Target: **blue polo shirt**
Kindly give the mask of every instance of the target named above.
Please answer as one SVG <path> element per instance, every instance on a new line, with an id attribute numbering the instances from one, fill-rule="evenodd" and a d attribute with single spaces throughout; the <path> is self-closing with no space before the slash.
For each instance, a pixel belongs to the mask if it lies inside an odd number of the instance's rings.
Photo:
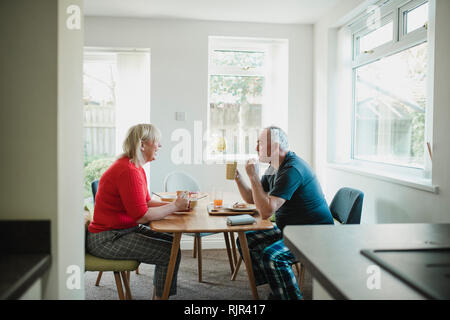
<path id="1" fill-rule="evenodd" d="M 270 165 L 262 177 L 261 181 L 264 191 L 270 195 L 282 198 L 286 200 L 284 204 L 275 212 L 276 224 L 282 231 L 286 225 L 325 224 L 334 224 L 332 216 L 317 178 L 308 164 L 293 152 L 289 151 L 277 171 Z"/>

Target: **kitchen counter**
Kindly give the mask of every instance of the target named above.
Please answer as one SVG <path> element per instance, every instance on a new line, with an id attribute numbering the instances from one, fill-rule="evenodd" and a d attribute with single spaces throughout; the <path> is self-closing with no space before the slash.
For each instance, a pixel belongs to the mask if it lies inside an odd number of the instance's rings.
<path id="1" fill-rule="evenodd" d="M 311 274 L 313 278 L 313 298 L 317 289 L 330 299 L 393 299 L 426 299 L 425 296 L 400 279 L 384 269 L 372 260 L 362 254 L 361 250 L 388 249 L 435 248 L 450 246 L 450 224 L 384 224 L 362 225 L 317 225 L 287 226 L 284 230 L 284 237 L 286 245 Z M 442 281 L 450 281 L 445 276 Z"/>
<path id="2" fill-rule="evenodd" d="M 0 223 L 0 255 L 0 300 L 8 300 L 21 298 L 34 283 L 44 276 L 51 266 L 50 243 L 50 221 L 8 221 L 2 220 Z"/>
<path id="3" fill-rule="evenodd" d="M 36 281 L 42 277 L 49 268 L 51 264 L 51 258 L 49 254 L 2 254 L 0 257 L 0 300 L 8 300 L 20 298 Z"/>

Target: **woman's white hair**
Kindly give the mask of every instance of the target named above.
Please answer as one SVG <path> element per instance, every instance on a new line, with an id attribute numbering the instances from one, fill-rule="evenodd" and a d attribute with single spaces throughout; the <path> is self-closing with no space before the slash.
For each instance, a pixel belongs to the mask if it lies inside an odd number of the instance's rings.
<path id="1" fill-rule="evenodd" d="M 143 154 L 141 150 L 142 144 L 149 140 L 153 143 L 155 142 L 159 142 L 161 138 L 161 133 L 159 129 L 155 126 L 151 124 L 138 124 L 131 127 L 128 131 L 127 136 L 123 143 L 123 151 L 124 153 L 120 156 L 126 156 L 138 167 L 142 167 L 145 163 L 145 159 Z"/>
<path id="2" fill-rule="evenodd" d="M 270 131 L 270 135 L 271 143 L 272 145 L 275 141 L 276 142 L 278 143 L 281 149 L 287 151 L 289 148 L 288 138 L 286 134 L 280 127 L 274 126 L 269 126 L 269 127 L 264 128 Z"/>

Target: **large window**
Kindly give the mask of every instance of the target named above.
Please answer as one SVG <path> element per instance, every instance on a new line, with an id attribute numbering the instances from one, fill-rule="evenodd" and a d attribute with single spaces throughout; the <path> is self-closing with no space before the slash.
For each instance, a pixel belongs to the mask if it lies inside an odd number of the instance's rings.
<path id="1" fill-rule="evenodd" d="M 352 157 L 355 160 L 367 161 L 399 166 L 424 169 L 427 155 L 426 137 L 427 97 L 428 44 L 427 40 L 428 2 L 423 0 L 416 0 L 407 2 L 394 0 L 380 3 L 372 8 L 373 10 L 352 25 L 353 59 L 352 65 L 353 75 L 353 124 Z"/>
<path id="2" fill-rule="evenodd" d="M 100 178 L 107 169 L 122 151 L 122 144 L 128 129 L 135 124 L 145 122 L 150 122 L 150 56 L 148 50 L 141 49 L 123 50 L 116 50 L 105 48 L 86 48 L 84 57 L 83 72 L 84 126 L 84 189 L 85 205 L 92 211 L 93 205 L 91 186 L 91 182 Z"/>
<path id="3" fill-rule="evenodd" d="M 85 182 L 84 195 L 86 199 L 92 197 L 90 184 L 93 181 L 100 178 L 101 174 L 107 169 L 112 162 L 116 153 L 116 140 L 117 74 L 117 63 L 115 54 L 109 53 L 87 53 L 85 57 L 83 68 L 83 88 L 84 110 L 84 154 Z"/>
<path id="4" fill-rule="evenodd" d="M 209 44 L 209 64 L 208 135 L 207 154 L 210 159 L 243 159 L 256 154 L 256 143 L 259 132 L 264 125 L 277 124 L 285 128 L 287 121 L 282 117 L 287 114 L 271 116 L 277 107 L 279 112 L 287 108 L 286 98 L 287 64 L 287 41 L 275 40 L 239 39 L 234 38 L 210 37 Z"/>

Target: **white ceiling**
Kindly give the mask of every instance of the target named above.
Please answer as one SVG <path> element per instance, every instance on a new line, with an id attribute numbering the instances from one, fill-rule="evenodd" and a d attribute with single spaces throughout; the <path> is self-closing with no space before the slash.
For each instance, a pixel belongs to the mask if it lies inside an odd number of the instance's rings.
<path id="1" fill-rule="evenodd" d="M 135 17 L 143 18 L 147 17 L 156 18 L 180 18 L 187 19 L 250 22 L 298 24 L 310 24 L 315 22 L 336 4 L 343 0 L 85 0 L 85 15 L 92 16 Z"/>

